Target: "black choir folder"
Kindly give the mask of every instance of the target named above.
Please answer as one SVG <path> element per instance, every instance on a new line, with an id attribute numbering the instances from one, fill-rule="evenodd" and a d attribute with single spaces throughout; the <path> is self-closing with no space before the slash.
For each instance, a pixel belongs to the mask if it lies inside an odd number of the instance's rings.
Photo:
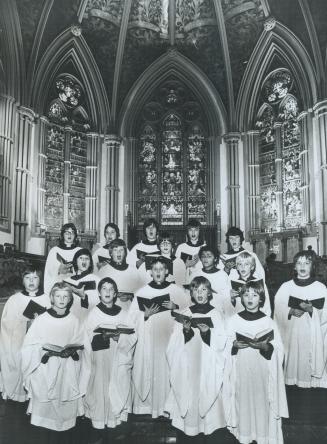
<path id="1" fill-rule="evenodd" d="M 180 258 L 184 261 L 185 264 L 188 259 L 191 260 L 193 259 L 193 256 L 190 254 L 186 254 L 188 253 L 181 252 Z"/>
<path id="2" fill-rule="evenodd" d="M 96 288 L 96 282 L 94 281 L 83 281 L 76 284 L 70 280 L 71 281 L 64 281 L 68 284 L 77 289 L 82 289 L 83 287 L 85 291 L 88 290 L 95 290 Z"/>
<path id="3" fill-rule="evenodd" d="M 62 264 L 72 266 L 72 261 L 68 261 L 63 258 L 58 252 L 56 255 L 57 260 Z"/>
<path id="4" fill-rule="evenodd" d="M 122 291 L 118 291 L 118 298 L 120 298 L 122 296 L 127 296 L 129 300 L 132 300 L 134 297 L 134 293 L 126 291 L 120 290 Z"/>
<path id="5" fill-rule="evenodd" d="M 312 300 L 304 300 L 297 298 L 293 296 L 289 296 L 288 307 L 301 310 L 300 303 L 304 302 L 305 303 L 311 303 L 315 309 L 321 309 L 324 307 L 325 299 L 326 298 L 320 298 Z"/>
<path id="6" fill-rule="evenodd" d="M 242 334 L 240 333 L 236 333 L 236 340 L 247 344 L 260 342 L 265 341 L 271 342 L 274 338 L 274 331 L 270 329 L 266 329 L 254 335 L 250 333 L 246 333 Z"/>
<path id="7" fill-rule="evenodd" d="M 223 261 L 224 267 L 228 270 L 224 270 L 229 274 L 231 269 L 236 268 L 236 256 L 228 259 L 226 259 L 221 257 L 222 263 Z"/>
<path id="8" fill-rule="evenodd" d="M 35 315 L 38 315 L 42 314 L 47 311 L 47 309 L 39 304 L 32 300 L 30 300 L 23 313 L 24 314 L 22 315 L 31 320 L 35 318 Z"/>
<path id="9" fill-rule="evenodd" d="M 159 296 L 151 298 L 152 299 L 145 298 L 138 296 L 137 297 L 138 304 L 141 311 L 145 311 L 145 307 L 150 308 L 153 304 L 159 306 L 159 312 L 167 311 L 168 309 L 161 304 L 164 302 L 169 302 L 170 300 L 170 296 L 169 294 L 165 294 L 160 296 Z"/>
<path id="10" fill-rule="evenodd" d="M 188 316 L 178 312 L 172 311 L 171 314 L 175 319 L 179 323 L 183 324 L 184 321 L 188 321 L 191 322 L 191 327 L 197 328 L 198 324 L 204 324 L 208 326 L 210 328 L 214 328 L 213 323 L 211 317 L 194 317 Z"/>
<path id="11" fill-rule="evenodd" d="M 94 333 L 102 333 L 100 334 L 106 333 L 127 334 L 131 334 L 135 333 L 135 332 L 134 328 L 121 324 L 116 325 L 108 324 L 99 324 L 94 331 Z"/>
<path id="12" fill-rule="evenodd" d="M 63 355 L 63 353 L 69 353 L 69 355 L 73 355 L 75 353 L 79 350 L 83 350 L 84 349 L 84 345 L 80 344 L 68 344 L 62 347 L 57 345 L 47 343 L 42 346 L 42 349 L 54 355 L 59 357 Z"/>
<path id="13" fill-rule="evenodd" d="M 110 258 L 108 257 L 106 257 L 98 255 L 98 259 L 99 263 L 103 263 L 111 261 L 110 260 Z"/>
<path id="14" fill-rule="evenodd" d="M 246 282 L 244 281 L 237 281 L 231 280 L 231 284 L 232 290 L 236 291 L 239 293 L 244 285 L 249 282 L 253 283 L 257 287 L 263 287 L 263 280 L 261 279 L 259 280 L 255 280 Z"/>

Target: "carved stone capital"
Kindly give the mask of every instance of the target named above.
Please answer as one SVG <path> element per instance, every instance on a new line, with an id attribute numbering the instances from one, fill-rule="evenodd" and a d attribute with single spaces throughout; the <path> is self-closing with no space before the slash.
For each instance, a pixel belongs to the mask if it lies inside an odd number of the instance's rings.
<path id="1" fill-rule="evenodd" d="M 232 133 L 228 133 L 223 136 L 224 141 L 228 144 L 236 143 L 240 140 L 241 136 L 241 134 L 236 132 L 230 132 Z"/>
<path id="2" fill-rule="evenodd" d="M 106 135 L 104 140 L 106 147 L 111 148 L 119 148 L 121 143 L 121 139 L 119 136 L 112 134 L 110 135 Z"/>
<path id="3" fill-rule="evenodd" d="M 72 25 L 71 28 L 71 32 L 73 35 L 77 37 L 81 36 L 82 32 L 82 30 L 80 26 L 78 25 Z"/>
<path id="4" fill-rule="evenodd" d="M 268 32 L 272 30 L 273 30 L 276 24 L 276 19 L 273 17 L 269 17 L 264 23 L 264 29 L 267 33 Z"/>

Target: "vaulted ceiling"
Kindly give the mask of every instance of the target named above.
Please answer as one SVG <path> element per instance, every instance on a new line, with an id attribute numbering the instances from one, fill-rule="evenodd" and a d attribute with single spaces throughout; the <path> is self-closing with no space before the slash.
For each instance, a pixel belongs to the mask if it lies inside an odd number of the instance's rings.
<path id="1" fill-rule="evenodd" d="M 73 31 L 74 36 L 83 38 L 95 68 L 100 74 L 100 78 L 112 121 L 116 120 L 124 101 L 135 83 L 146 70 L 170 48 L 174 48 L 186 57 L 201 70 L 217 91 L 227 111 L 231 128 L 235 119 L 235 109 L 245 71 L 258 42 L 262 38 L 266 21 L 272 17 L 296 36 L 312 63 L 316 78 L 322 82 L 325 75 L 327 32 L 327 9 L 324 0 L 134 0 L 15 0 L 0 0 L 0 13 L 3 6 L 5 12 L 10 10 L 18 35 L 16 44 L 25 64 L 21 72 L 24 77 L 27 103 L 37 69 L 48 48 L 69 29 Z M 75 70 L 69 59 L 62 69 Z"/>

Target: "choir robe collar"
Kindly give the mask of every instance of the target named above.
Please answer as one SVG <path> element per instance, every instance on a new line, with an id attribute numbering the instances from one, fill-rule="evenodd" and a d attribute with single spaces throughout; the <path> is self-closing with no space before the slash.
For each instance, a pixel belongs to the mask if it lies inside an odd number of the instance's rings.
<path id="1" fill-rule="evenodd" d="M 208 271 L 207 271 L 203 268 L 202 267 L 202 272 L 208 274 L 213 274 L 219 271 L 220 271 L 220 269 L 214 266 L 213 268 Z"/>
<path id="2" fill-rule="evenodd" d="M 238 313 L 239 316 L 243 319 L 247 321 L 254 321 L 262 318 L 266 316 L 264 313 L 259 310 L 256 312 L 255 313 L 244 310 L 244 311 Z"/>
<path id="3" fill-rule="evenodd" d="M 146 239 L 142 241 L 143 244 L 148 245 L 157 245 L 157 240 L 151 241 L 150 241 L 147 239 Z"/>
<path id="4" fill-rule="evenodd" d="M 67 317 L 70 312 L 68 308 L 65 313 L 61 315 L 56 312 L 53 308 L 51 308 L 47 310 L 47 313 L 53 317 L 56 318 L 62 318 Z"/>
<path id="5" fill-rule="evenodd" d="M 128 266 L 130 266 L 126 263 L 126 259 L 122 264 L 117 264 L 112 260 L 110 260 L 109 263 L 111 267 L 115 269 L 120 271 L 124 271 L 127 270 Z"/>
<path id="6" fill-rule="evenodd" d="M 29 292 L 28 293 L 25 289 L 21 291 L 22 294 L 26 296 L 35 297 L 40 296 L 44 294 L 42 290 L 41 289 L 37 289 L 39 290 L 34 294 L 36 295 L 31 296 Z"/>
<path id="7" fill-rule="evenodd" d="M 155 289 L 162 290 L 160 289 L 165 289 L 171 285 L 171 282 L 169 282 L 165 281 L 161 284 L 154 283 L 156 282 L 152 280 L 148 285 L 152 288 Z"/>
<path id="8" fill-rule="evenodd" d="M 293 280 L 296 286 L 304 287 L 310 285 L 316 281 L 317 280 L 313 277 L 309 277 L 308 279 L 298 279 L 296 276 Z"/>
<path id="9" fill-rule="evenodd" d="M 190 311 L 193 313 L 206 314 L 210 312 L 210 311 L 215 308 L 208 302 L 204 304 L 195 304 L 189 307 Z"/>
<path id="10" fill-rule="evenodd" d="M 78 245 L 77 244 L 73 244 L 70 246 L 66 246 L 65 244 L 61 243 L 58 245 L 58 249 L 59 248 L 63 250 L 71 250 L 75 249 Z"/>
<path id="11" fill-rule="evenodd" d="M 195 244 L 188 240 L 186 243 L 188 246 L 195 247 L 202 247 L 200 246 L 204 245 L 204 244 L 199 238 L 196 244 L 195 242 Z"/>
<path id="12" fill-rule="evenodd" d="M 224 254 L 231 255 L 232 255 L 240 253 L 246 250 L 242 247 L 239 247 L 241 248 L 237 251 L 232 250 L 234 249 L 230 249 Z"/>
<path id="13" fill-rule="evenodd" d="M 239 273 L 239 278 L 238 280 L 246 283 L 249 282 L 258 280 L 252 275 L 254 274 L 251 274 L 247 280 L 242 279 Z"/>
<path id="14" fill-rule="evenodd" d="M 108 315 L 112 316 L 116 316 L 121 311 L 121 307 L 118 306 L 114 304 L 111 308 L 107 307 L 106 305 L 101 302 L 96 306 L 100 309 L 99 310 Z"/>
<path id="15" fill-rule="evenodd" d="M 73 281 L 77 280 L 76 281 L 81 279 L 90 274 L 90 271 L 88 270 L 83 271 L 82 273 L 71 276 L 70 279 L 75 280 Z"/>

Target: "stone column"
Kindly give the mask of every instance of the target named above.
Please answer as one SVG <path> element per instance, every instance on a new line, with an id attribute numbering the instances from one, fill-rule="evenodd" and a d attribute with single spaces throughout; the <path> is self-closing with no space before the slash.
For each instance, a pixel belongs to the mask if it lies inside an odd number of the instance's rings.
<path id="1" fill-rule="evenodd" d="M 64 179 L 63 206 L 64 204 L 63 213 L 63 222 L 64 224 L 69 222 L 69 207 L 70 185 L 70 167 L 71 163 L 70 158 L 70 152 L 71 140 L 72 126 L 66 126 L 65 129 L 64 153 Z"/>
<path id="2" fill-rule="evenodd" d="M 249 227 L 252 233 L 260 231 L 260 175 L 259 152 L 259 138 L 260 132 L 255 130 L 247 132 L 246 137 L 247 150 L 248 172 L 248 207 Z"/>
<path id="3" fill-rule="evenodd" d="M 283 193 L 282 160 L 282 123 L 278 122 L 274 123 L 275 136 L 276 156 L 275 161 L 276 179 L 277 189 L 276 193 L 277 215 L 278 218 L 277 223 L 277 231 L 282 231 L 284 227 L 284 220 L 283 197 Z"/>
<path id="4" fill-rule="evenodd" d="M 238 227 L 240 223 L 240 217 L 239 194 L 240 189 L 239 180 L 239 159 L 238 146 L 240 138 L 240 133 L 230 133 L 225 135 L 224 136 L 224 140 L 227 146 L 227 157 L 228 179 L 228 184 L 227 188 L 228 196 L 229 225 Z"/>
<path id="5" fill-rule="evenodd" d="M 98 189 L 97 185 L 98 177 L 98 165 L 99 143 L 100 138 L 99 134 L 93 133 L 87 133 L 87 154 L 86 177 L 86 186 L 85 209 L 85 230 L 87 233 L 94 234 L 96 233 L 97 225 L 97 193 Z"/>
<path id="6" fill-rule="evenodd" d="M 36 233 L 41 234 L 45 229 L 44 209 L 45 207 L 46 181 L 46 165 L 47 157 L 46 153 L 47 133 L 47 126 L 49 122 L 45 116 L 41 116 L 39 122 L 39 139 L 38 148 L 39 146 L 38 155 L 38 163 L 37 194 L 37 204 L 36 227 Z"/>
<path id="7" fill-rule="evenodd" d="M 118 195 L 119 189 L 118 185 L 119 169 L 119 149 L 121 141 L 118 136 L 112 134 L 105 137 L 104 143 L 106 151 L 106 182 L 107 184 L 105 188 L 106 190 L 106 208 L 107 220 L 111 222 L 118 223 Z"/>
<path id="8" fill-rule="evenodd" d="M 35 115 L 32 110 L 24 107 L 19 107 L 18 111 L 19 116 L 18 123 L 16 151 L 16 167 L 15 190 L 16 199 L 15 204 L 14 237 L 14 241 L 16 248 L 20 251 L 26 251 L 27 231 L 29 223 L 28 219 L 30 206 L 29 191 L 31 176 L 31 167 L 32 160 L 31 156 L 33 151 L 35 123 Z"/>
<path id="9" fill-rule="evenodd" d="M 320 255 L 327 255 L 327 201 L 326 197 L 327 183 L 327 100 L 326 100 L 315 105 L 314 110 L 314 114 L 317 125 L 317 139 L 316 139 L 318 146 L 319 177 L 319 204 L 320 234 Z"/>
<path id="10" fill-rule="evenodd" d="M 15 99 L 8 96 L 0 96 L 0 228 L 10 232 L 11 226 L 12 192 L 13 170 L 14 155 L 13 140 L 15 121 Z"/>
<path id="11" fill-rule="evenodd" d="M 309 161 L 308 157 L 309 149 L 309 140 L 308 117 L 308 112 L 302 112 L 298 117 L 299 127 L 300 125 L 301 143 L 301 149 L 299 157 L 300 158 L 301 178 L 301 187 L 302 209 L 302 221 L 303 225 L 309 224 L 311 222 L 311 218 L 309 188 L 310 187 L 309 178 Z"/>

